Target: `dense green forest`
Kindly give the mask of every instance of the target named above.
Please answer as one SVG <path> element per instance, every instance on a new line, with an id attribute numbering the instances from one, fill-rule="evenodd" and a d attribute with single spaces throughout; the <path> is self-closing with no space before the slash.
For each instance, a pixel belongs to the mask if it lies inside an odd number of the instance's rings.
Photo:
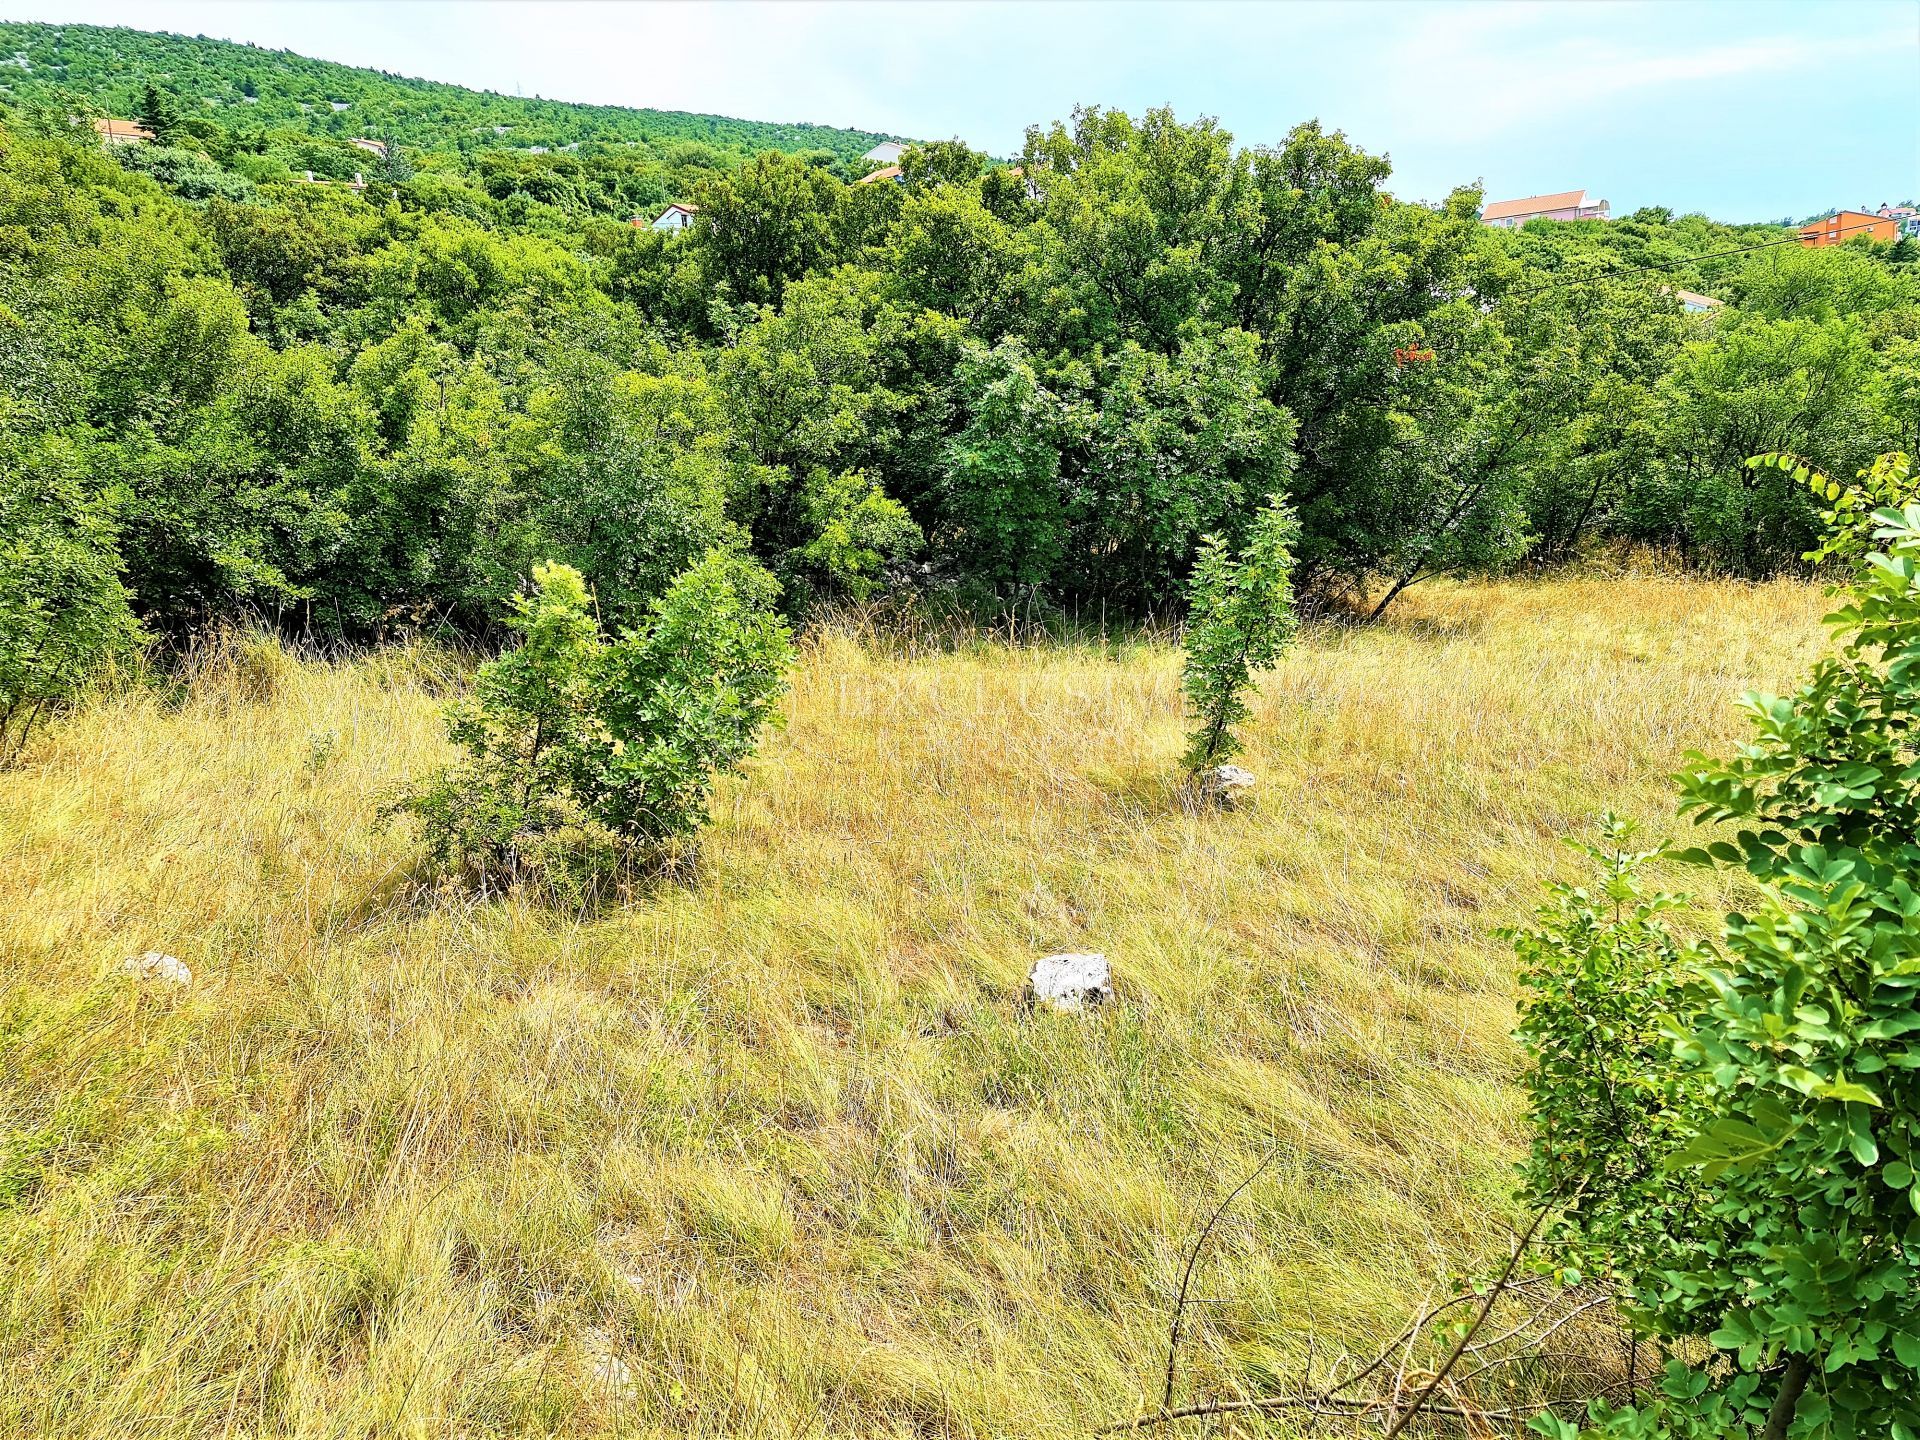
<path id="1" fill-rule="evenodd" d="M 1742 466 L 1759 451 L 1797 450 L 1846 475 L 1880 451 L 1920 447 L 1920 274 L 1909 243 L 1802 250 L 1779 231 L 1646 210 L 1617 221 L 1484 228 L 1471 187 L 1429 206 L 1393 196 L 1388 162 L 1309 121 L 1273 145 L 1239 144 L 1212 121 L 1091 109 L 1030 130 L 1016 168 L 947 141 L 909 151 L 901 183 L 844 183 L 848 149 L 875 137 L 718 123 L 710 145 L 691 118 L 507 100 L 234 46 L 92 29 L 10 26 L 0 38 L 22 56 L 0 139 L 0 499 L 25 562 L 11 604 L 128 607 L 162 633 L 248 610 L 314 634 L 361 638 L 428 621 L 485 629 L 541 560 L 576 566 L 612 619 L 637 613 L 687 564 L 714 549 L 747 553 L 775 572 L 789 609 L 886 592 L 972 607 L 1138 614 L 1174 610 L 1204 536 L 1236 546 L 1269 495 L 1284 495 L 1298 518 L 1294 583 L 1307 604 L 1385 602 L 1424 577 L 1561 565 L 1606 546 L 1649 545 L 1702 569 L 1754 577 L 1798 566 L 1819 528 L 1815 501 L 1787 475 Z M 501 150 L 490 122 L 508 114 L 544 142 L 637 126 L 630 150 L 584 138 L 579 155 Z M 693 200 L 700 218 L 683 237 L 628 223 L 644 195 Z M 154 143 L 100 148 L 87 116 L 131 112 L 161 129 Z M 291 180 L 293 168 L 335 175 L 370 167 L 366 189 Z M 361 130 L 395 138 L 384 163 L 336 138 Z M 741 149 L 832 134 L 835 154 Z M 1704 315 L 1682 309 L 1681 286 L 1725 302 Z"/>
<path id="2" fill-rule="evenodd" d="M 0 22 L 0 96 L 22 105 L 59 107 L 69 112 L 129 116 L 137 112 L 150 82 L 179 97 L 185 122 L 216 153 L 250 174 L 335 173 L 340 163 L 366 160 L 343 144 L 353 137 L 389 138 L 458 157 L 566 152 L 626 164 L 605 166 L 608 172 L 713 168 L 734 163 L 768 149 L 807 155 L 853 176 L 865 168 L 859 157 L 886 136 L 817 125 L 752 122 L 720 116 L 512 97 L 218 40 L 118 28 Z M 567 161 L 557 153 L 550 164 L 567 173 Z"/>

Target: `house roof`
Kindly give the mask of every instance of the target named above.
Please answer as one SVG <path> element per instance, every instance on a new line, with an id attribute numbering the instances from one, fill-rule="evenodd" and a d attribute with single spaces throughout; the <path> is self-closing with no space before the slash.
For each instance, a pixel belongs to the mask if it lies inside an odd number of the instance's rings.
<path id="1" fill-rule="evenodd" d="M 1671 292 L 1683 305 L 1694 306 L 1707 309 L 1723 308 L 1724 302 L 1709 296 L 1683 289 L 1677 289 Z"/>
<path id="2" fill-rule="evenodd" d="M 902 167 L 895 165 L 874 171 L 857 179 L 854 183 L 859 184 L 866 184 L 882 180 L 897 179 L 902 175 Z"/>
<path id="3" fill-rule="evenodd" d="M 672 202 L 661 212 L 661 216 L 677 211 L 691 215 L 698 213 L 699 207 L 695 204 L 690 203 Z"/>
<path id="4" fill-rule="evenodd" d="M 116 118 L 104 118 L 94 120 L 94 128 L 102 137 L 110 139 L 128 139 L 146 141 L 154 139 L 151 131 L 132 120 Z"/>
<path id="5" fill-rule="evenodd" d="M 1586 190 L 1576 190 L 1490 203 L 1483 208 L 1481 219 L 1486 220 L 1506 219 L 1564 209 L 1579 209 L 1586 204 Z"/>

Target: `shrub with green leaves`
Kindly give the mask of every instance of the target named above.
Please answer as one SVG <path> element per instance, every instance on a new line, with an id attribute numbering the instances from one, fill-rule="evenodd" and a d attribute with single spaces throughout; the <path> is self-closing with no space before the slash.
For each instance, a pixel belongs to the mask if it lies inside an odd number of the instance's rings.
<path id="1" fill-rule="evenodd" d="M 1568 1253 L 1623 1289 L 1631 1322 L 1648 1334 L 1712 1346 L 1709 1364 L 1671 1363 L 1658 1393 L 1620 1412 L 1595 1407 L 1591 1432 L 1548 1418 L 1535 1427 L 1550 1436 L 1920 1437 L 1920 902 L 1920 502 L 1874 509 L 1844 503 L 1826 476 L 1806 476 L 1834 505 L 1828 553 L 1849 559 L 1852 578 L 1831 620 L 1842 642 L 1791 697 L 1746 696 L 1755 736 L 1731 761 L 1690 754 L 1680 781 L 1683 811 L 1733 832 L 1678 858 L 1743 871 L 1761 887 L 1752 912 L 1727 915 L 1718 945 L 1681 946 L 1659 917 L 1671 902 L 1639 893 L 1630 875 L 1643 856 L 1616 861 L 1606 907 L 1564 890 L 1542 926 L 1518 937 L 1532 993 L 1520 1033 L 1534 1055 L 1532 1190 L 1566 1204 Z M 1863 492 L 1911 497 L 1909 461 L 1896 454 L 1863 473 Z"/>
<path id="2" fill-rule="evenodd" d="M 144 639 L 120 578 L 121 564 L 110 508 L 92 500 L 50 466 L 25 466 L 0 473 L 0 767 L 17 760 L 36 724 L 71 699 L 98 669 L 133 650 Z"/>
<path id="3" fill-rule="evenodd" d="M 1270 498 L 1250 524 L 1245 544 L 1236 556 L 1217 534 L 1204 540 L 1187 587 L 1189 611 L 1184 641 L 1186 657 L 1183 685 L 1193 723 L 1183 764 L 1191 774 L 1232 757 L 1242 748 L 1233 728 L 1250 715 L 1245 696 L 1253 686 L 1255 672 L 1273 666 L 1297 628 L 1290 577 L 1297 523 L 1282 498 Z"/>
<path id="4" fill-rule="evenodd" d="M 434 865 L 487 887 L 531 880 L 559 896 L 580 897 L 635 863 L 644 863 L 704 823 L 713 779 L 746 759 L 774 711 L 793 652 L 787 628 L 774 609 L 779 587 L 763 569 L 735 555 L 715 551 L 682 573 L 654 603 L 645 623 L 608 638 L 593 615 L 591 595 L 578 572 L 560 563 L 536 567 L 532 594 L 517 599 L 509 623 L 520 643 L 479 670 L 472 695 L 448 708 L 449 735 L 467 754 L 390 807 L 420 819 Z"/>
<path id="5" fill-rule="evenodd" d="M 1647 889 L 1642 872 L 1667 854 L 1663 849 L 1630 850 L 1633 823 L 1604 815 L 1600 845 L 1575 844 L 1601 870 L 1593 887 L 1555 884 L 1533 927 L 1508 932 L 1521 962 L 1520 982 L 1526 998 L 1517 1036 L 1532 1059 L 1524 1079 L 1535 1138 L 1523 1171 L 1522 1197 L 1531 1207 L 1556 1206 L 1571 1224 L 1561 1238 L 1560 1266 L 1569 1277 L 1655 1270 L 1672 1256 L 1679 1223 L 1690 1236 L 1699 1230 L 1689 1177 L 1662 1169 L 1661 1159 L 1690 1141 L 1700 1102 L 1701 1078 L 1671 1064 L 1670 1018 L 1701 955 L 1674 935 L 1665 918 L 1688 903 L 1688 897 Z"/>

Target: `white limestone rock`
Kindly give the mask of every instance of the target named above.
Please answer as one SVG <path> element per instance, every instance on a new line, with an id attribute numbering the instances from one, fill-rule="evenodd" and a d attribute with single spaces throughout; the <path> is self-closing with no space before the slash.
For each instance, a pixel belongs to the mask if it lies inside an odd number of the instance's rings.
<path id="1" fill-rule="evenodd" d="M 1028 982 L 1029 1002 L 1061 1011 L 1074 1012 L 1100 1005 L 1112 996 L 1112 977 L 1109 962 L 1103 954 L 1083 953 L 1063 953 L 1043 957 L 1034 963 Z"/>
<path id="2" fill-rule="evenodd" d="M 153 981 L 165 984 L 184 986 L 191 984 L 192 975 L 188 966 L 176 957 L 157 951 L 151 951 L 129 957 L 122 962 L 119 968 L 122 975 L 141 981 Z"/>
<path id="3" fill-rule="evenodd" d="M 1222 808 L 1231 808 L 1250 793 L 1257 784 L 1257 778 L 1244 768 L 1231 764 L 1221 764 L 1202 772 L 1198 779 L 1199 790 L 1204 797 Z"/>

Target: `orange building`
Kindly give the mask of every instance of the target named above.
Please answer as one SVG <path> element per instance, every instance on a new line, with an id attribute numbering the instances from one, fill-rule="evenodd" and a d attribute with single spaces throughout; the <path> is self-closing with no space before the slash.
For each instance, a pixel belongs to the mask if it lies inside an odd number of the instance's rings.
<path id="1" fill-rule="evenodd" d="M 1842 210 L 1831 216 L 1800 229 L 1800 241 L 1803 246 L 1815 247 L 1839 244 L 1862 235 L 1889 242 L 1897 241 L 1901 232 L 1897 218 L 1878 216 L 1864 211 Z"/>

